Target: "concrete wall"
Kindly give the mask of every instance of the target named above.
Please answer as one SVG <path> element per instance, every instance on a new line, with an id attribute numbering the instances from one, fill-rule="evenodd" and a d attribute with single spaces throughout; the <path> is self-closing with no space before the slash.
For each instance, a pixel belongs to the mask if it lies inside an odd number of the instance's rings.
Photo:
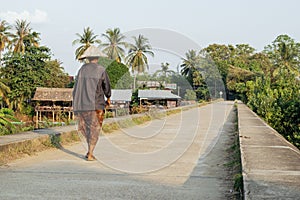
<path id="1" fill-rule="evenodd" d="M 283 138 L 281 135 L 268 125 L 244 104 L 240 103 L 238 105 L 238 120 L 240 140 L 241 157 L 242 161 L 244 188 L 244 195 L 245 199 L 300 199 L 300 151 L 294 146 Z"/>

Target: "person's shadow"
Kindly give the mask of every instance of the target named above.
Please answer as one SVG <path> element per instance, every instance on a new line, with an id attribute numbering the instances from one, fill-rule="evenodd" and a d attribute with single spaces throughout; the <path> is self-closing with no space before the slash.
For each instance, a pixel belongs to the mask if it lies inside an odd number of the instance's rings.
<path id="1" fill-rule="evenodd" d="M 66 153 L 79 158 L 84 159 L 85 159 L 85 155 L 80 154 L 69 150 L 65 148 L 61 145 L 62 146 L 58 147 L 58 149 Z"/>
<path id="2" fill-rule="evenodd" d="M 85 155 L 80 154 L 69 150 L 63 147 L 63 146 L 60 141 L 61 141 L 61 133 L 57 131 L 57 132 L 52 129 L 47 129 L 41 129 L 33 131 L 40 134 L 49 134 L 50 139 L 51 143 L 51 145 L 60 150 L 66 153 L 81 159 L 85 159 Z"/>

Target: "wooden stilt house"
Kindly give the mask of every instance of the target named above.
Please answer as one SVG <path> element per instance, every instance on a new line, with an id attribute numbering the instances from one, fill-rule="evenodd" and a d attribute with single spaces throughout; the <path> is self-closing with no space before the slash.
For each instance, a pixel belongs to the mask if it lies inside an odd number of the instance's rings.
<path id="1" fill-rule="evenodd" d="M 36 114 L 36 120 L 35 118 L 36 126 L 37 127 L 38 127 L 38 123 L 43 121 L 44 116 L 48 118 L 46 119 L 51 119 L 52 122 L 61 122 L 63 116 L 65 118 L 67 117 L 69 120 L 74 118 L 72 106 L 72 93 L 73 89 L 71 88 L 50 88 L 38 87 L 36 90 L 33 100 L 36 102 L 35 110 Z"/>

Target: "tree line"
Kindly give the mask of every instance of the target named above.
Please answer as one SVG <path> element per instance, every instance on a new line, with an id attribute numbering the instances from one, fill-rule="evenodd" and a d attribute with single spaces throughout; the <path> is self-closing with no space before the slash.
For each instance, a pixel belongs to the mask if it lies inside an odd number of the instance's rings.
<path id="1" fill-rule="evenodd" d="M 85 42 L 78 50 L 76 55 L 78 58 L 81 49 L 87 48 L 94 40 L 100 43 L 99 47 L 112 59 L 119 63 L 123 61 L 126 66 L 131 66 L 132 72 L 137 71 L 142 80 L 156 80 L 174 82 L 179 83 L 178 77 L 184 78 L 191 86 L 192 90 L 185 89 L 185 92 L 182 97 L 192 92 L 189 96 L 195 96 L 197 100 L 209 100 L 218 97 L 223 85 L 228 100 L 240 99 L 245 103 L 264 119 L 288 140 L 300 148 L 300 79 L 299 75 L 300 65 L 300 44 L 287 35 L 280 35 L 270 44 L 266 46 L 263 51 L 257 52 L 254 48 L 247 44 L 226 45 L 218 44 L 212 44 L 205 48 L 200 50 L 196 50 L 192 49 L 187 51 L 180 66 L 180 74 L 168 69 L 170 65 L 166 62 L 161 64 L 161 69 L 152 75 L 146 73 L 140 74 L 145 71 L 145 66 L 148 66 L 146 53 L 153 55 L 149 41 L 145 38 L 144 49 L 139 43 L 144 36 L 134 37 L 135 45 L 124 42 L 125 36 L 121 34 L 119 28 L 109 29 L 102 36 L 107 39 L 108 43 L 101 43 L 89 28 L 86 28 L 83 35 L 79 35 L 81 39 L 93 36 L 93 41 Z M 128 56 L 126 58 L 124 48 L 130 47 Z"/>
<path id="2" fill-rule="evenodd" d="M 151 46 L 148 39 L 141 34 L 137 36 L 133 36 L 134 44 L 131 44 L 125 41 L 125 36 L 121 32 L 119 28 L 107 29 L 105 33 L 101 35 L 106 41 L 102 42 L 89 26 L 83 30 L 83 34 L 75 33 L 79 37 L 71 43 L 74 45 L 79 44 L 80 46 L 76 49 L 75 54 L 76 60 L 80 57 L 86 49 L 92 45 L 98 45 L 102 50 L 107 57 L 107 58 L 120 63 L 124 60 L 124 64 L 130 68 L 132 72 L 143 73 L 149 67 L 147 55 L 155 56 Z M 128 49 L 128 53 L 126 57 L 125 49 Z"/>
<path id="3" fill-rule="evenodd" d="M 198 55 L 202 59 L 208 56 L 212 60 L 219 70 L 221 76 L 226 88 L 227 97 L 230 99 L 240 99 L 289 141 L 300 149 L 300 78 L 299 74 L 300 68 L 300 43 L 296 41 L 287 35 L 279 35 L 272 43 L 268 45 L 260 52 L 256 52 L 254 48 L 246 44 L 228 45 L 212 44 L 200 51 Z M 205 67 L 205 65 L 199 65 L 199 69 Z"/>

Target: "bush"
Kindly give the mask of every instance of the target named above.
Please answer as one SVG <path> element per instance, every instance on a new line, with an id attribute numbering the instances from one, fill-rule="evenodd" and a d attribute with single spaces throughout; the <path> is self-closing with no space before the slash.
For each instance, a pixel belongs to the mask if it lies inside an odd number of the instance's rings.
<path id="1" fill-rule="evenodd" d="M 1 110 L 0 108 L 0 135 L 4 135 L 11 134 L 15 133 L 17 129 L 16 130 L 16 126 L 12 123 L 14 122 L 17 122 L 17 120 L 14 116 L 14 112 L 10 109 L 6 108 L 2 108 Z"/>

